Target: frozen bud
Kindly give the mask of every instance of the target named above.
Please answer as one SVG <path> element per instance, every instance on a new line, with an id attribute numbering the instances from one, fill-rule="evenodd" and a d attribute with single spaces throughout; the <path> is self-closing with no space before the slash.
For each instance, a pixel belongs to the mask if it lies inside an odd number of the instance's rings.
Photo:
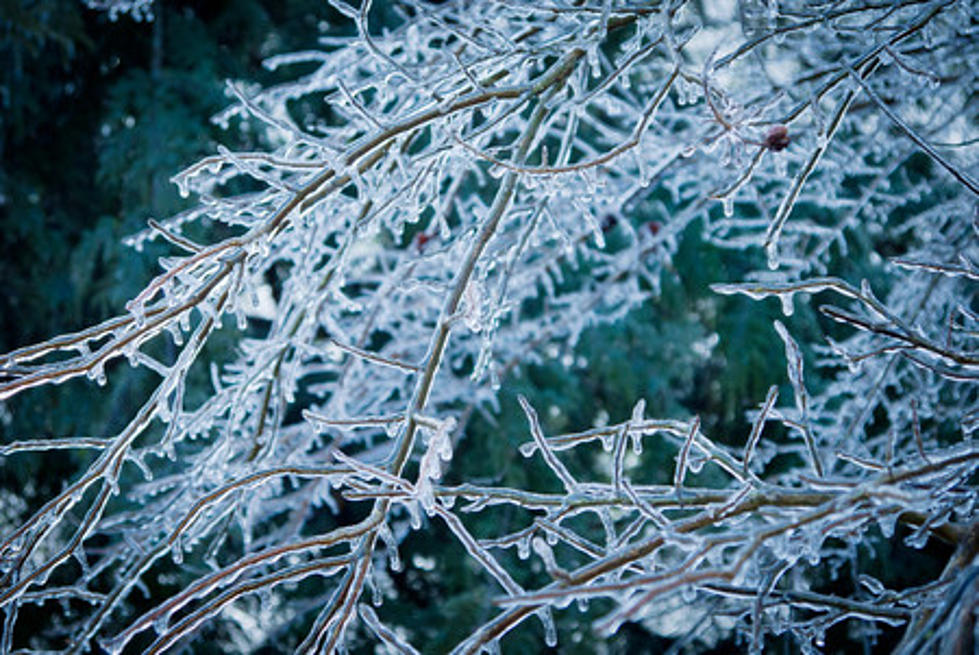
<path id="1" fill-rule="evenodd" d="M 434 235 L 432 234 L 428 234 L 421 232 L 416 235 L 414 240 L 414 244 L 418 252 L 420 253 L 424 252 L 425 247 L 428 242 L 433 239 Z"/>
<path id="2" fill-rule="evenodd" d="M 657 221 L 651 220 L 646 223 L 645 226 L 648 230 L 651 235 L 654 236 L 658 235 L 661 228 L 661 224 Z"/>
<path id="3" fill-rule="evenodd" d="M 787 127 L 783 125 L 775 125 L 766 134 L 763 144 L 767 149 L 776 152 L 780 152 L 789 146 L 791 141 Z"/>

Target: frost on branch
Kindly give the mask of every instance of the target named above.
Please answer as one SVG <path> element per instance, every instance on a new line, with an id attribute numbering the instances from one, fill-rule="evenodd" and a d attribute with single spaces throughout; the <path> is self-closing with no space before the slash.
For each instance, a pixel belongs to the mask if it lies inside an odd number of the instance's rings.
<path id="1" fill-rule="evenodd" d="M 237 152 L 225 148 L 174 176 L 175 185 L 199 204 L 132 237 L 132 246 L 162 238 L 173 250 L 118 318 L 0 356 L 0 399 L 16 411 L 19 394 L 78 378 L 110 385 L 117 359 L 153 373 L 155 387 L 116 433 L 20 439 L 0 445 L 5 467 L 26 451 L 95 450 L 88 467 L 32 514 L 12 504 L 0 545 L 1 651 L 164 652 L 220 623 L 245 651 L 289 635 L 300 652 L 331 652 L 373 641 L 400 652 L 424 651 L 414 624 L 386 608 L 413 534 L 440 529 L 486 589 L 480 624 L 453 644 L 456 653 L 495 652 L 522 623 L 532 623 L 548 647 L 590 631 L 612 635 L 627 621 L 670 640 L 731 640 L 756 653 L 775 637 L 808 652 L 819 650 L 832 626 L 844 622 L 867 644 L 896 627 L 906 654 L 954 648 L 974 638 L 977 552 L 975 431 L 979 423 L 976 280 L 979 275 L 974 93 L 979 52 L 974 5 L 965 1 L 874 3 L 741 2 L 736 16 L 675 2 L 397 3 L 401 23 L 381 29 L 369 4 L 332 4 L 349 22 L 349 37 L 324 39 L 323 49 L 272 57 L 266 65 L 305 71 L 298 79 L 260 90 L 229 82 L 235 103 L 215 120 L 242 118 L 262 127 L 267 149 Z M 460 480 L 453 467 L 473 456 L 469 418 L 497 410 L 501 386 L 556 347 L 572 349 L 587 328 L 615 322 L 656 297 L 683 240 L 696 231 L 704 247 L 736 251 L 760 265 L 742 279 L 714 280 L 717 293 L 779 299 L 787 320 L 772 325 L 771 348 L 785 353 L 787 378 L 774 381 L 743 435 L 709 435 L 697 417 L 649 417 L 641 398 L 627 420 L 578 432 L 549 435 L 539 407 L 520 395 L 526 442 L 510 466 L 545 464 L 547 475 L 519 487 L 496 484 L 505 476 Z M 861 568 L 875 540 L 897 540 L 916 550 L 941 541 L 952 549 L 939 579 L 894 590 Z M 37 605 L 57 618 L 31 635 L 21 619 Z M 215 333 L 235 333 L 234 351 L 209 362 Z M 812 305 L 819 312 L 801 334 L 788 317 Z M 502 509 L 508 521 L 480 520 Z"/>
<path id="2" fill-rule="evenodd" d="M 83 0 L 84 4 L 91 9 L 106 11 L 112 21 L 116 21 L 120 15 L 129 14 L 135 21 L 153 20 L 153 0 Z"/>

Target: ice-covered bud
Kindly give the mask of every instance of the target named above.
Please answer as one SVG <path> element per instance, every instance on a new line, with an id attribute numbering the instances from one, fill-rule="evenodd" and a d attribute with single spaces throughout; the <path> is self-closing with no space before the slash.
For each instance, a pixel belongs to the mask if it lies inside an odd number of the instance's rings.
<path id="1" fill-rule="evenodd" d="M 414 241 L 414 247 L 419 253 L 423 253 L 426 247 L 426 244 L 435 238 L 435 234 L 428 234 L 424 232 L 420 232 L 415 236 Z"/>
<path id="2" fill-rule="evenodd" d="M 767 132 L 763 143 L 764 147 L 773 152 L 779 152 L 787 148 L 791 144 L 791 139 L 786 125 L 775 125 Z"/>

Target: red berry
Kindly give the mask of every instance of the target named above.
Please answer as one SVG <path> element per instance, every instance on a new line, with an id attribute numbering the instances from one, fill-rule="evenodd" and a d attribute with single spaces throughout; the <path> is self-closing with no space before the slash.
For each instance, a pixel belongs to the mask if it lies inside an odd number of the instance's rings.
<path id="1" fill-rule="evenodd" d="M 428 242 L 434 238 L 434 235 L 423 233 L 425 232 L 421 232 L 416 235 L 414 240 L 414 244 L 416 248 L 419 252 L 423 252 L 425 246 Z"/>

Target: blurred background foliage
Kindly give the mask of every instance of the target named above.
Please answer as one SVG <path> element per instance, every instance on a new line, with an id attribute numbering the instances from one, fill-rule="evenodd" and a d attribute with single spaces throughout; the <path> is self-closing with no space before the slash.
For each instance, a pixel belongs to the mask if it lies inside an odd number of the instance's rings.
<path id="1" fill-rule="evenodd" d="M 314 47 L 319 36 L 336 32 L 343 24 L 321 0 L 156 1 L 151 22 L 89 10 L 76 0 L 0 0 L 0 281 L 0 351 L 4 352 L 63 333 L 81 329 L 118 313 L 155 273 L 158 250 L 137 254 L 122 245 L 122 238 L 142 228 L 149 217 L 170 215 L 186 207 L 168 178 L 222 144 L 232 148 L 259 147 L 261 136 L 239 121 L 223 129 L 209 119 L 231 101 L 225 91 L 227 78 L 267 85 L 296 71 L 267 72 L 260 64 L 269 55 Z M 783 352 L 773 334 L 772 319 L 782 317 L 776 302 L 711 294 L 709 283 L 737 279 L 761 264 L 761 253 L 722 251 L 701 241 L 695 224 L 683 234 L 657 298 L 623 320 L 587 331 L 573 351 L 550 349 L 538 363 L 518 369 L 502 386 L 498 410 L 475 409 L 444 482 L 472 481 L 545 491 L 559 484 L 538 458 L 524 459 L 516 447 L 530 437 L 516 394 L 526 394 L 550 435 L 628 419 L 637 398 L 646 399 L 646 416 L 684 419 L 697 413 L 706 432 L 723 443 L 742 444 L 750 428 L 745 411 L 758 405 L 773 381 L 788 387 Z M 387 623 L 403 626 L 422 652 L 443 652 L 485 619 L 482 575 L 440 524 L 410 533 L 402 545 L 403 570 L 388 569 L 382 592 L 392 599 L 377 611 Z M 124 424 L 153 381 L 140 372 L 118 364 L 107 371 L 112 384 L 102 390 L 85 381 L 24 395 L 0 412 L 0 441 L 42 436 L 107 435 Z M 0 486 L 21 497 L 20 515 L 43 503 L 90 455 L 67 450 L 55 457 L 19 456 L 0 466 Z M 629 462 L 636 483 L 670 483 L 673 452 L 649 447 Z M 608 652 L 661 652 L 670 642 L 630 624 L 604 646 Z M 561 652 L 595 653 L 597 647 L 580 614 L 569 612 L 559 616 L 580 626 L 561 625 Z M 506 644 L 517 652 L 538 652 L 544 642 L 539 624 L 528 622 Z M 811 308 L 798 302 L 790 327 L 800 337 L 817 335 L 822 328 Z M 471 528 L 478 537 L 493 534 L 514 517 L 503 509 L 479 514 Z M 208 625 L 199 652 L 221 652 L 234 642 L 225 625 Z M 608 471 L 601 453 L 577 448 L 571 469 Z M 655 212 L 640 207 L 627 220 L 642 226 Z M 536 559 L 520 583 L 545 576 Z M 279 652 L 278 635 L 271 634 L 264 652 Z M 232 342 L 217 335 L 212 350 Z M 0 512 L 0 527 L 16 518 Z M 916 566 L 938 567 L 923 556 Z M 856 239 L 855 251 L 874 249 Z M 370 640 L 363 640 L 363 652 L 373 652 Z M 884 541 L 876 549 L 897 548 Z M 808 382 L 820 384 L 814 371 Z"/>
<path id="2" fill-rule="evenodd" d="M 156 274 L 156 258 L 166 251 L 150 247 L 141 255 L 122 245 L 122 239 L 145 226 L 147 218 L 169 216 L 188 206 L 168 179 L 180 169 L 213 152 L 219 142 L 236 149 L 260 145 L 247 124 L 233 123 L 224 130 L 209 119 L 230 102 L 225 91 L 228 78 L 271 83 L 276 76 L 260 66 L 269 54 L 314 46 L 319 35 L 331 28 L 330 14 L 315 0 L 156 1 L 153 21 L 136 21 L 125 14 L 111 21 L 108 13 L 90 10 L 77 0 L 1 0 L 0 5 L 0 250 L 0 277 L 5 291 L 0 295 L 0 352 L 10 350 L 92 325 L 124 310 L 124 304 Z M 89 383 L 77 383 L 20 398 L 4 414 L 0 427 L 4 441 L 38 436 L 107 434 L 124 424 L 153 379 L 128 366 L 109 366 L 113 384 L 102 390 Z M 30 456 L 18 458 L 18 467 L 0 466 L 0 485 L 22 491 L 29 507 L 45 500 L 63 475 L 88 455 L 67 450 L 56 462 L 42 461 Z"/>

